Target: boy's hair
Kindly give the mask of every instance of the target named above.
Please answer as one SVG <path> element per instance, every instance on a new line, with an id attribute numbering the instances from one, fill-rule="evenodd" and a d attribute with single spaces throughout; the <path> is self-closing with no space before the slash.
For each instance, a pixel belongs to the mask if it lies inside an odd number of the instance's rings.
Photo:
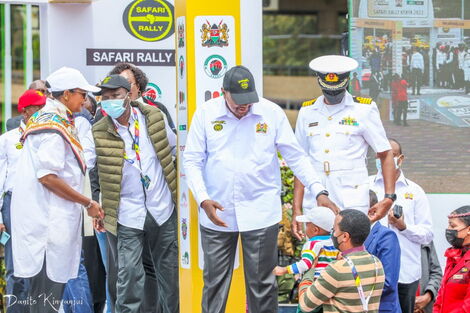
<path id="1" fill-rule="evenodd" d="M 375 192 L 371 190 L 369 190 L 369 197 L 370 203 L 370 207 L 372 207 L 376 204 L 378 203 L 378 198 Z"/>

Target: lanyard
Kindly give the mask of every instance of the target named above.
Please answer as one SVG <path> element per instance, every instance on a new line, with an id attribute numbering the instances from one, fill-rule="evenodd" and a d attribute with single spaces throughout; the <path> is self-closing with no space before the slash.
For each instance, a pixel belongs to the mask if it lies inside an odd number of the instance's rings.
<path id="1" fill-rule="evenodd" d="M 137 161 L 138 161 L 140 170 L 141 172 L 141 167 L 140 148 L 139 144 L 140 138 L 140 132 L 138 116 L 137 111 L 132 106 L 132 110 L 134 122 L 134 138 L 130 132 L 129 128 L 127 128 L 128 131 L 130 136 L 133 141 L 132 148 L 135 152 Z M 134 165 L 134 160 L 130 159 L 124 151 L 124 159 L 131 164 Z"/>
<path id="2" fill-rule="evenodd" d="M 370 293 L 367 298 L 365 296 L 360 277 L 359 276 L 356 268 L 352 261 L 347 257 L 345 255 L 344 259 L 348 262 L 352 270 L 352 273 L 360 298 L 363 308 L 364 312 L 368 312 L 368 305 L 371 297 L 375 289 L 375 287 L 379 273 L 378 272 L 378 265 L 375 257 L 373 255 L 372 257 L 374 261 L 375 269 L 375 280 L 371 290 Z"/>

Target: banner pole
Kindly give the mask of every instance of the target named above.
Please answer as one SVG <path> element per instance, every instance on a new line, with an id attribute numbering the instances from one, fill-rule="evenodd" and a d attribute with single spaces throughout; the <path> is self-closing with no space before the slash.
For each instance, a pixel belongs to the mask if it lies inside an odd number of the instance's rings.
<path id="1" fill-rule="evenodd" d="M 10 4 L 4 4 L 2 14 L 3 29 L 2 36 L 2 48 L 3 70 L 3 79 L 4 95 L 2 111 L 3 131 L 7 130 L 6 129 L 6 122 L 11 116 L 11 86 L 12 88 L 11 79 L 11 40 L 11 9 Z"/>

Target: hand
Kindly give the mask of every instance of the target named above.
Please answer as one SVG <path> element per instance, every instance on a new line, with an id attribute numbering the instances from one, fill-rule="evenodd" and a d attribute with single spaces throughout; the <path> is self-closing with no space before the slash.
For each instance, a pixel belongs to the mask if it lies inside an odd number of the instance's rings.
<path id="1" fill-rule="evenodd" d="M 2 223 L 0 223 L 0 234 L 2 232 L 6 232 L 6 226 Z"/>
<path id="2" fill-rule="evenodd" d="M 103 220 L 101 219 L 93 218 L 93 226 L 96 231 L 101 232 L 106 232 L 106 230 L 104 226 Z"/>
<path id="3" fill-rule="evenodd" d="M 92 217 L 93 218 L 104 219 L 104 212 L 99 203 L 93 200 L 91 200 L 91 205 L 87 210 L 88 216 Z"/>
<path id="4" fill-rule="evenodd" d="M 277 276 L 281 276 L 286 274 L 288 273 L 286 268 L 284 267 L 276 266 L 273 270 L 273 274 Z"/>
<path id="5" fill-rule="evenodd" d="M 417 309 L 422 310 L 430 303 L 432 299 L 431 295 L 429 291 L 428 290 L 425 294 L 416 297 L 415 300 L 415 312 L 416 310 Z"/>
<path id="6" fill-rule="evenodd" d="M 369 210 L 368 215 L 371 222 L 374 222 L 379 220 L 386 216 L 390 209 L 393 203 L 392 199 L 386 198 L 376 204 L 371 208 Z"/>
<path id="7" fill-rule="evenodd" d="M 406 229 L 406 225 L 404 221 L 404 215 L 402 215 L 398 220 L 393 214 L 393 210 L 390 210 L 388 216 L 388 218 L 389 224 L 393 226 L 399 230 L 402 231 Z"/>
<path id="8" fill-rule="evenodd" d="M 292 218 L 292 223 L 291 230 L 293 235 L 299 240 L 303 240 L 304 237 L 305 239 L 305 235 L 302 230 L 303 228 L 303 226 L 301 222 L 297 222 L 296 217 L 302 214 L 300 209 L 295 209 L 294 207 Z"/>
<path id="9" fill-rule="evenodd" d="M 321 206 L 330 208 L 335 214 L 335 215 L 339 213 L 340 211 L 340 210 L 336 205 L 335 203 L 330 200 L 328 196 L 321 194 L 323 195 L 318 196 L 317 201 L 318 206 Z"/>
<path id="10" fill-rule="evenodd" d="M 228 227 L 226 223 L 217 216 L 216 211 L 218 209 L 224 212 L 224 208 L 217 202 L 212 200 L 205 200 L 201 203 L 201 207 L 205 210 L 206 214 L 208 217 L 215 225 L 223 227 Z"/>

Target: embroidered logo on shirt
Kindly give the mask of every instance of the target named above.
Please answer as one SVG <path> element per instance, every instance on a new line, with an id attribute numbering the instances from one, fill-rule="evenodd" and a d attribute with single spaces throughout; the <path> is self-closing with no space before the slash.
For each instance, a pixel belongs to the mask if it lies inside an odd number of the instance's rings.
<path id="1" fill-rule="evenodd" d="M 359 124 L 356 119 L 349 116 L 342 119 L 339 123 L 341 125 L 358 126 L 359 126 Z"/>
<path id="2" fill-rule="evenodd" d="M 216 131 L 221 131 L 223 128 L 223 124 L 227 123 L 226 122 L 222 120 L 217 121 L 216 119 L 216 121 L 212 121 L 212 124 L 214 124 L 213 129 Z"/>
<path id="3" fill-rule="evenodd" d="M 19 143 L 16 143 L 15 147 L 17 147 L 15 148 L 19 150 L 23 148 L 23 144 L 21 142 L 17 142 Z"/>
<path id="4" fill-rule="evenodd" d="M 309 127 L 314 127 L 319 125 L 319 123 L 317 122 L 311 122 L 313 123 L 309 123 L 308 126 Z"/>
<path id="5" fill-rule="evenodd" d="M 266 134 L 267 133 L 268 125 L 265 123 L 258 123 L 256 126 L 256 133 L 262 133 Z"/>
<path id="6" fill-rule="evenodd" d="M 405 193 L 404 197 L 406 198 L 404 199 L 413 200 L 414 196 L 412 193 Z"/>

